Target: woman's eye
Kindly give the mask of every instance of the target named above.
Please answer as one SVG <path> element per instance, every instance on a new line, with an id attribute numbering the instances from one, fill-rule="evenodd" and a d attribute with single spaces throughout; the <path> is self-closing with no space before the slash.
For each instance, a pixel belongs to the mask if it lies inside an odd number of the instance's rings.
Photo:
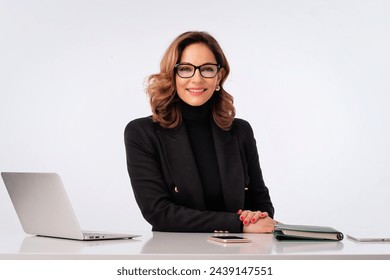
<path id="1" fill-rule="evenodd" d="M 201 69 L 202 72 L 215 72 L 216 70 L 216 68 L 212 66 L 203 66 Z"/>
<path id="2" fill-rule="evenodd" d="M 193 71 L 191 67 L 187 66 L 183 66 L 181 67 L 180 67 L 177 69 L 181 72 L 192 72 Z"/>

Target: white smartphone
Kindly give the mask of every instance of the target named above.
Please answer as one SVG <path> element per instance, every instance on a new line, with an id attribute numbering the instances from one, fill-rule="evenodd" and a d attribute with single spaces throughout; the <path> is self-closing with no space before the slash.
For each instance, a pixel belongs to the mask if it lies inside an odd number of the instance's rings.
<path id="1" fill-rule="evenodd" d="M 210 236 L 208 239 L 208 240 L 213 241 L 224 243 L 249 243 L 253 240 L 247 238 L 236 236 Z"/>

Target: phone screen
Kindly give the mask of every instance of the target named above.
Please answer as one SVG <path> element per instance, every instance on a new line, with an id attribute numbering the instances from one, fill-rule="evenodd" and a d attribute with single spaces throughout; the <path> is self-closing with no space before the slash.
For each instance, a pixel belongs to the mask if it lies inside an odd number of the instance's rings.
<path id="1" fill-rule="evenodd" d="M 242 239 L 246 239 L 245 238 L 237 236 L 212 236 L 212 237 L 220 239 L 224 239 L 229 240 L 240 239 L 238 240 Z"/>
<path id="2" fill-rule="evenodd" d="M 235 236 L 210 236 L 208 239 L 212 241 L 220 242 L 225 243 L 247 243 L 251 242 L 251 240 L 247 238 L 243 237 Z"/>

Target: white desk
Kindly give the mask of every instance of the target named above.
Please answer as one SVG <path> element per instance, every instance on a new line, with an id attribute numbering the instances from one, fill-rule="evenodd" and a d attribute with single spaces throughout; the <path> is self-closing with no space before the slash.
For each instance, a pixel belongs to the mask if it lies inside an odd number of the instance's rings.
<path id="1" fill-rule="evenodd" d="M 225 245 L 213 242 L 207 241 L 208 233 L 177 233 L 147 232 L 140 237 L 130 240 L 84 241 L 77 241 L 22 235 L 11 236 L 0 235 L 0 259 L 6 260 L 51 259 L 87 259 L 91 260 L 100 259 L 112 259 L 116 260 L 131 259 L 143 260 L 148 259 L 265 259 L 271 260 L 286 259 L 348 259 L 352 260 L 359 259 L 390 259 L 390 242 L 376 243 L 358 243 L 345 238 L 342 242 L 294 242 L 278 241 L 270 234 L 238 234 L 253 239 L 252 243 Z"/>

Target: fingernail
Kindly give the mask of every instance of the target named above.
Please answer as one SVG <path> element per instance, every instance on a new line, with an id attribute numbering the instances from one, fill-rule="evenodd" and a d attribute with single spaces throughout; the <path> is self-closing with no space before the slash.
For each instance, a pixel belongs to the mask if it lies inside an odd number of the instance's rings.
<path id="1" fill-rule="evenodd" d="M 240 218 L 241 222 L 242 221 L 245 219 L 242 215 Z"/>
<path id="2" fill-rule="evenodd" d="M 244 221 L 244 225 L 248 225 L 248 221 Z"/>
<path id="3" fill-rule="evenodd" d="M 252 217 L 251 222 L 255 222 L 256 221 L 254 217 L 253 219 Z"/>

